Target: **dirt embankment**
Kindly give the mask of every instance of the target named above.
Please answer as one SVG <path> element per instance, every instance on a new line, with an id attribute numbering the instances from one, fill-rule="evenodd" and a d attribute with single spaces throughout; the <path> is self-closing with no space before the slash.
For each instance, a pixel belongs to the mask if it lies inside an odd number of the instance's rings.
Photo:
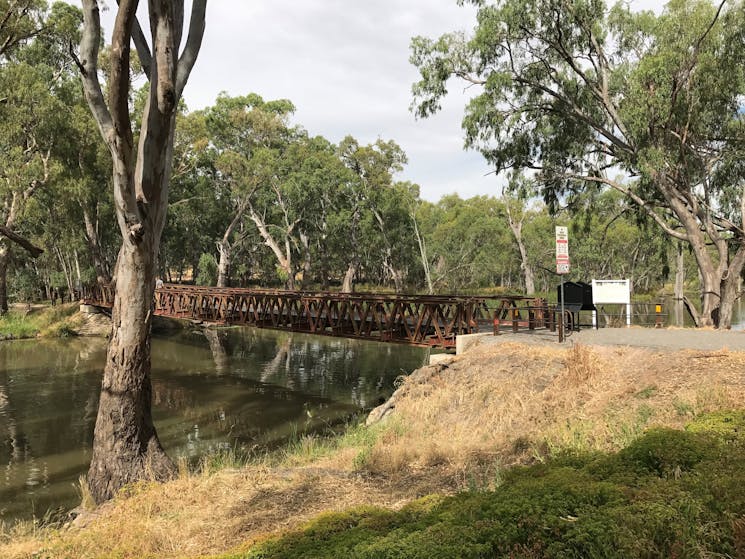
<path id="1" fill-rule="evenodd" d="M 397 508 L 415 498 L 432 493 L 450 493 L 475 486 L 488 487 L 498 482 L 500 470 L 513 464 L 540 461 L 555 450 L 570 448 L 585 450 L 621 448 L 651 425 L 684 426 L 696 413 L 740 407 L 745 398 L 745 352 L 717 351 L 669 351 L 623 347 L 576 346 L 566 347 L 507 343 L 479 346 L 449 364 L 423 368 L 403 381 L 385 419 L 371 426 L 355 428 L 333 442 L 304 437 L 280 460 L 273 458 L 209 474 L 185 474 L 167 485 L 139 485 L 115 500 L 83 529 L 68 529 L 29 537 L 0 538 L 0 556 L 5 557 L 111 557 L 194 557 L 220 553 L 299 525 L 321 512 L 369 504 Z"/>

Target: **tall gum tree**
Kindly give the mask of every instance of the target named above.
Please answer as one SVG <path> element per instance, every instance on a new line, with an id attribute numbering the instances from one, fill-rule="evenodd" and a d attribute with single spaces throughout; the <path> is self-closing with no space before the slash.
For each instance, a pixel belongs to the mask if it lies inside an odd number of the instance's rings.
<path id="1" fill-rule="evenodd" d="M 225 94 L 219 96 L 214 106 L 205 110 L 206 131 L 209 135 L 209 151 L 213 152 L 214 164 L 217 171 L 216 184 L 231 202 L 230 220 L 225 228 L 221 239 L 216 242 L 219 256 L 217 286 L 222 287 L 227 286 L 233 255 L 245 237 L 245 231 L 238 235 L 246 215 L 255 224 L 263 240 L 277 258 L 280 269 L 292 281 L 292 261 L 289 239 L 285 244 L 276 239 L 257 201 L 262 192 L 269 190 L 276 193 L 279 174 L 277 164 L 295 132 L 288 126 L 288 120 L 296 108 L 286 99 L 265 101 L 257 94 L 253 93 L 245 96 L 230 97 Z M 283 198 L 277 195 L 277 208 L 286 210 Z M 288 222 L 290 236 L 295 225 Z"/>
<path id="2" fill-rule="evenodd" d="M 59 80 L 54 63 L 47 59 L 30 63 L 23 59 L 28 50 L 28 45 L 46 29 L 50 34 L 55 26 L 50 24 L 46 1 L 38 0 L 0 0 L 0 126 L 1 132 L 0 151 L 2 162 L 0 166 L 0 315 L 8 311 L 7 288 L 7 275 L 12 247 L 20 246 L 34 259 L 44 251 L 18 231 L 29 200 L 49 181 L 51 153 L 55 135 L 52 129 L 59 124 L 60 104 L 54 93 Z"/>
<path id="3" fill-rule="evenodd" d="M 116 295 L 112 312 L 112 326 L 96 424 L 88 482 L 93 498 L 99 503 L 109 499 L 125 484 L 142 478 L 166 479 L 174 473 L 174 467 L 161 446 L 152 419 L 151 353 L 150 332 L 154 283 L 160 240 L 166 217 L 173 150 L 175 120 L 180 99 L 200 49 L 205 26 L 206 0 L 194 0 L 187 39 L 181 50 L 184 22 L 184 0 L 149 0 L 148 7 L 151 38 L 149 44 L 136 17 L 138 2 L 134 0 L 119 0 L 111 43 L 108 103 L 104 96 L 97 66 L 101 37 L 99 1 L 83 0 L 84 27 L 78 63 L 86 99 L 113 160 L 113 184 L 116 215 L 122 238 L 115 274 Z M 135 149 L 129 109 L 130 79 L 130 45 L 134 41 L 143 70 L 151 85 L 142 116 L 138 145 Z"/>
<path id="4" fill-rule="evenodd" d="M 552 204 L 592 188 L 612 188 L 622 193 L 644 218 L 657 224 L 672 239 L 689 244 L 701 276 L 701 309 L 689 306 L 698 325 L 729 328 L 745 260 L 745 169 L 741 162 L 745 139 L 745 116 L 741 108 L 745 85 L 745 50 L 742 1 L 672 0 L 659 16 L 649 12 L 634 13 L 621 3 L 608 10 L 600 0 L 470 0 L 478 8 L 477 25 L 472 36 L 454 32 L 436 39 L 413 38 L 411 62 L 420 69 L 421 79 L 414 86 L 415 112 L 423 118 L 437 111 L 452 77 L 478 91 L 468 105 L 463 123 L 467 146 L 478 149 L 499 173 L 509 169 L 533 169 L 547 201 Z"/>

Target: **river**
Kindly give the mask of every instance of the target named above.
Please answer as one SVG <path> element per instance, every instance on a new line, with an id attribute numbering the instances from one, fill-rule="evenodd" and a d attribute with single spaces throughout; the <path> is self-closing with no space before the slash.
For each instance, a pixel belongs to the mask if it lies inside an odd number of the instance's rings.
<path id="1" fill-rule="evenodd" d="M 372 407 L 392 392 L 394 379 L 424 364 L 428 351 L 417 347 L 244 328 L 188 331 L 154 338 L 152 348 L 154 418 L 162 443 L 172 458 L 186 457 L 193 463 L 204 455 L 229 449 L 240 452 L 269 448 L 308 430 L 321 430 L 342 421 L 361 410 Z M 75 484 L 88 467 L 106 345 L 105 340 L 76 338 L 72 339 L 0 342 L 0 521 L 43 517 L 47 511 L 73 507 L 80 503 Z"/>

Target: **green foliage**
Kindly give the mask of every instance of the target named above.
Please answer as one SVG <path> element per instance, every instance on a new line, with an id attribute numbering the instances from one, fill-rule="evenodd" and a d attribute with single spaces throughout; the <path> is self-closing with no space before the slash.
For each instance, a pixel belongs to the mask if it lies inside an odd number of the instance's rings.
<path id="1" fill-rule="evenodd" d="M 432 496 L 413 502 L 398 511 L 367 507 L 322 515 L 298 531 L 257 544 L 248 551 L 226 556 L 234 559 L 325 558 L 485 558 L 694 558 L 716 556 L 735 557 L 744 552 L 733 521 L 745 515 L 745 448 L 742 439 L 721 438 L 716 431 L 696 432 L 662 429 L 650 431 L 618 454 L 567 454 L 553 458 L 545 464 L 512 469 L 505 474 L 502 485 L 495 491 L 472 491 L 449 497 Z M 702 424 L 741 423 L 745 416 L 741 411 L 722 415 L 720 423 L 713 417 L 693 423 L 703 430 Z"/>
<path id="2" fill-rule="evenodd" d="M 217 262 L 213 254 L 206 253 L 202 253 L 199 259 L 198 272 L 196 279 L 196 284 L 203 286 L 212 286 L 216 285 L 217 277 Z"/>
<path id="3" fill-rule="evenodd" d="M 78 309 L 77 304 L 66 304 L 34 311 L 18 310 L 12 310 L 0 317 L 0 339 L 4 338 L 13 339 L 31 338 L 41 335 L 47 337 L 69 337 L 77 335 L 74 325 L 70 319 Z"/>
<path id="4" fill-rule="evenodd" d="M 35 337 L 39 331 L 36 321 L 32 320 L 25 312 L 13 310 L 1 316 L 0 317 L 0 337 L 7 339 L 18 339 Z"/>
<path id="5" fill-rule="evenodd" d="M 703 414 L 692 421 L 686 428 L 687 431 L 694 433 L 706 432 L 715 434 L 720 438 L 729 442 L 745 438 L 745 410 L 727 410 Z"/>

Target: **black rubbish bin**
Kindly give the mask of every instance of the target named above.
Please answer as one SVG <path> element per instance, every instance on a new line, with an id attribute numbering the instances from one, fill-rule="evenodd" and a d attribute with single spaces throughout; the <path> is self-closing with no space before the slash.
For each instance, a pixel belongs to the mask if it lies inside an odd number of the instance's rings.
<path id="1" fill-rule="evenodd" d="M 564 305 L 565 311 L 570 313 L 570 325 L 572 329 L 579 330 L 579 311 L 594 311 L 595 307 L 593 303 L 592 289 L 592 285 L 584 282 L 564 282 Z M 562 301 L 562 293 L 561 284 L 557 288 L 557 297 L 558 305 L 560 308 Z"/>

